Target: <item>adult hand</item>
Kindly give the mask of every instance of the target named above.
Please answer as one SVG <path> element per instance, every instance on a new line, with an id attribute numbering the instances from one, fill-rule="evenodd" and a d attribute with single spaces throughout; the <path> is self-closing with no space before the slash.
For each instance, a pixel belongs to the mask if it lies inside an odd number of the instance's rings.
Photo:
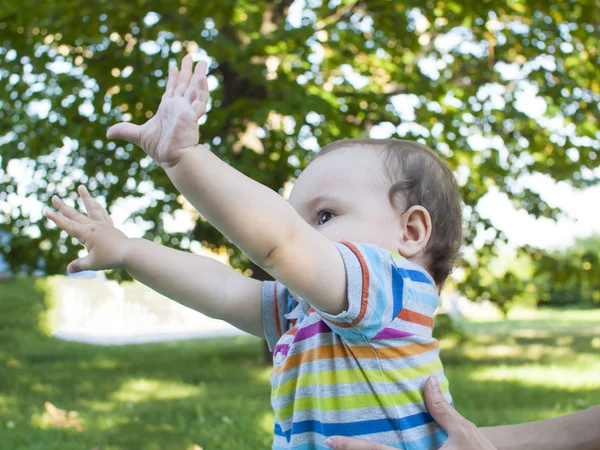
<path id="1" fill-rule="evenodd" d="M 439 450 L 497 450 L 477 428 L 474 424 L 464 418 L 447 402 L 440 389 L 438 379 L 432 375 L 427 381 L 425 387 L 425 402 L 429 412 L 439 425 L 448 432 L 448 440 Z M 394 448 L 385 445 L 337 436 L 327 440 L 327 445 L 333 449 L 342 450 L 394 450 Z"/>

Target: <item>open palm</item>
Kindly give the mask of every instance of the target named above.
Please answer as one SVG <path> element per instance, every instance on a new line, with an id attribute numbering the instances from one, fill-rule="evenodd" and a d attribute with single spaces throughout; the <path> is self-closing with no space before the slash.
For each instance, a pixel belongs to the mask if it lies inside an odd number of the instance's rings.
<path id="1" fill-rule="evenodd" d="M 78 190 L 86 211 L 87 215 L 81 213 L 77 210 L 69 206 L 55 195 L 51 201 L 58 211 L 46 210 L 45 215 L 70 236 L 75 238 L 86 247 L 88 254 L 71 262 L 66 269 L 73 274 L 85 270 L 98 270 L 119 268 L 123 266 L 125 260 L 128 239 L 126 235 L 114 227 L 113 223 L 105 208 L 91 196 L 84 186 L 80 186 Z"/>
<path id="2" fill-rule="evenodd" d="M 175 66 L 170 70 L 166 90 L 156 113 L 149 121 L 142 125 L 136 125 L 126 122 L 119 123 L 109 129 L 106 136 L 110 139 L 122 138 L 139 146 L 159 164 L 164 167 L 173 167 L 181 158 L 185 149 L 197 145 L 199 138 L 198 120 L 205 114 L 209 95 L 206 74 L 206 62 L 199 62 L 192 72 L 192 58 L 188 55 L 183 59 L 180 72 Z"/>

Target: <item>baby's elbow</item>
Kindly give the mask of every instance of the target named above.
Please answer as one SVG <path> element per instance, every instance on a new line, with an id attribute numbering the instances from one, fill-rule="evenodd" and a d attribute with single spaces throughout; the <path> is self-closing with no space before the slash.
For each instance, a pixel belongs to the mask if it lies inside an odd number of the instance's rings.
<path id="1" fill-rule="evenodd" d="M 289 243 L 282 242 L 275 245 L 257 261 L 254 262 L 264 270 L 270 273 L 280 267 L 284 264 L 285 257 L 290 254 L 290 248 Z"/>
<path id="2" fill-rule="evenodd" d="M 300 242 L 301 238 L 300 233 L 296 230 L 292 230 L 280 234 L 273 242 L 270 249 L 259 257 L 253 260 L 258 266 L 275 277 L 275 273 L 286 272 L 286 267 L 292 265 L 295 257 L 298 257 L 298 249 L 302 247 Z"/>

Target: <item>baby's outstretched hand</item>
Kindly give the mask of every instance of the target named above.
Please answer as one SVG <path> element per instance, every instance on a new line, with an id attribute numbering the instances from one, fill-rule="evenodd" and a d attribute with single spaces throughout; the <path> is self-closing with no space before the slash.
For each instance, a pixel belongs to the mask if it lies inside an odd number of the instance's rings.
<path id="1" fill-rule="evenodd" d="M 180 72 L 175 66 L 170 70 L 166 90 L 156 113 L 149 121 L 142 125 L 136 125 L 126 122 L 119 123 L 110 128 L 106 134 L 109 139 L 121 138 L 139 146 L 159 164 L 166 168 L 176 165 L 180 160 L 186 149 L 197 145 L 199 140 L 198 120 L 205 114 L 209 95 L 206 74 L 206 62 L 199 62 L 192 72 L 192 58 L 188 55 L 183 60 Z"/>
<path id="2" fill-rule="evenodd" d="M 87 216 L 70 207 L 57 197 L 53 196 L 52 203 L 60 213 L 50 210 L 45 211 L 46 216 L 71 236 L 79 240 L 87 249 L 88 255 L 71 262 L 66 269 L 73 274 L 85 270 L 102 270 L 123 267 L 129 239 L 121 231 L 114 227 L 106 209 L 91 197 L 85 186 L 80 186 L 78 191 L 86 209 Z"/>

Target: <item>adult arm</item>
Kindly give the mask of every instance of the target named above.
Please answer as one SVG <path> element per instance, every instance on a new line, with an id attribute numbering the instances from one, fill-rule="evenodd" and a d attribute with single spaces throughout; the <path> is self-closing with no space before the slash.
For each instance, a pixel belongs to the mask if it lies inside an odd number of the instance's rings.
<path id="1" fill-rule="evenodd" d="M 600 406 L 556 418 L 522 424 L 479 428 L 464 418 L 449 404 L 436 386 L 435 380 L 432 376 L 425 385 L 425 400 L 428 410 L 434 418 L 449 434 L 448 442 L 439 450 L 577 450 L 600 450 Z M 343 437 L 332 437 L 328 444 L 332 448 L 340 450 L 393 450 L 390 446 Z"/>
<path id="2" fill-rule="evenodd" d="M 481 428 L 480 430 L 487 439 L 499 450 L 524 450 L 600 450 L 600 405 L 593 408 L 559 417 L 545 420 L 521 424 Z"/>

